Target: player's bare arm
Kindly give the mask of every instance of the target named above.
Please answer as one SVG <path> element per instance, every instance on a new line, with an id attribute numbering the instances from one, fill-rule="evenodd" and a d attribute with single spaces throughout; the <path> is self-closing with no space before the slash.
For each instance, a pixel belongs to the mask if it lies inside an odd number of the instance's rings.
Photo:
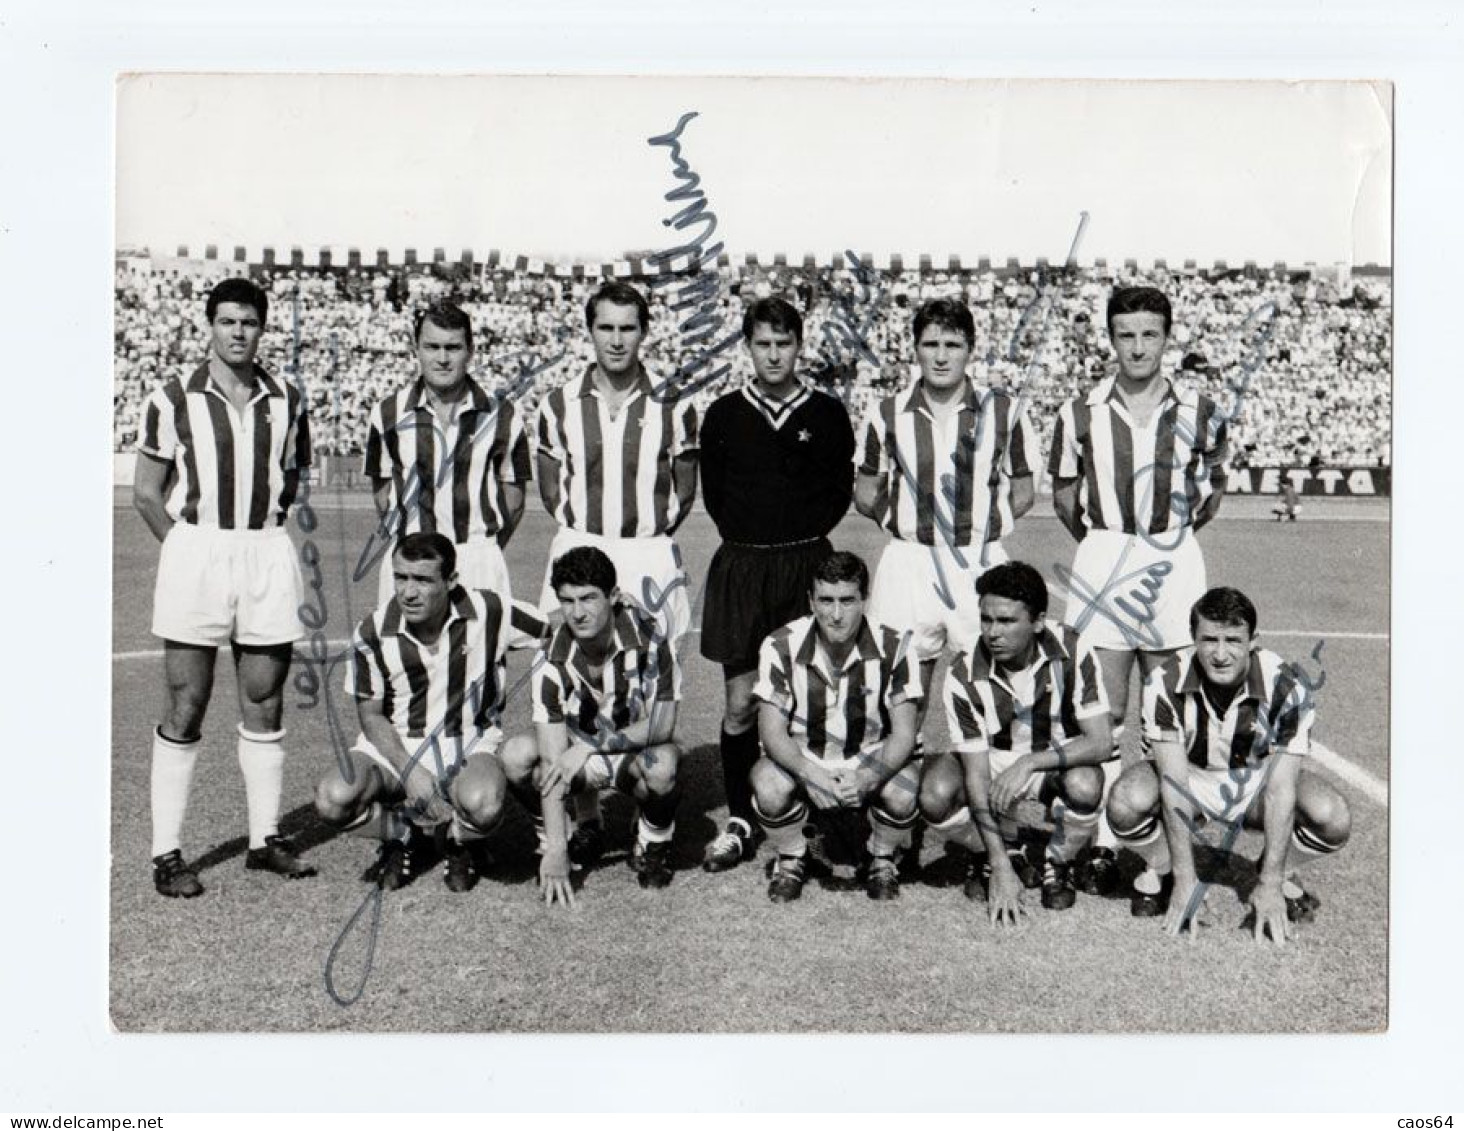
<path id="1" fill-rule="evenodd" d="M 1010 502 L 1013 518 L 1020 518 L 1031 510 L 1035 502 L 1036 493 L 1034 476 L 1028 475 L 1010 478 Z"/>
<path id="2" fill-rule="evenodd" d="M 759 735 L 765 755 L 800 784 L 814 805 L 823 809 L 839 807 L 838 786 L 829 770 L 819 760 L 806 757 L 799 749 L 787 732 L 787 722 L 783 713 L 776 705 L 764 702 L 759 704 L 758 713 Z"/>
<path id="3" fill-rule="evenodd" d="M 989 752 L 960 750 L 958 754 L 962 765 L 968 806 L 986 851 L 991 872 L 988 899 L 988 913 L 990 921 L 997 926 L 1015 926 L 1024 912 L 1020 902 L 1021 884 L 1008 858 L 1001 834 L 999 820 L 990 795 L 991 783 Z"/>
<path id="4" fill-rule="evenodd" d="M 385 517 L 391 507 L 392 499 L 391 479 L 373 479 L 372 494 L 373 501 L 378 517 Z"/>
<path id="5" fill-rule="evenodd" d="M 520 523 L 525 509 L 526 492 L 522 484 L 510 482 L 502 483 L 504 510 L 502 524 L 496 536 L 500 548 L 505 547 Z"/>
<path id="6" fill-rule="evenodd" d="M 991 799 L 995 813 L 1005 812 L 1024 792 L 1032 775 L 1049 771 L 1063 771 L 1077 766 L 1102 764 L 1112 756 L 1111 723 L 1106 713 L 1078 720 L 1082 736 L 1064 744 L 1054 741 L 1048 749 L 1030 752 L 1021 756 L 991 783 Z"/>
<path id="7" fill-rule="evenodd" d="M 1262 796 L 1264 847 L 1260 862 L 1258 879 L 1250 901 L 1255 913 L 1254 937 L 1258 943 L 1265 941 L 1267 929 L 1276 946 L 1283 946 L 1292 933 L 1282 888 L 1286 870 L 1286 862 L 1295 822 L 1301 757 L 1276 750 L 1272 755 Z"/>
<path id="8" fill-rule="evenodd" d="M 163 541 L 174 524 L 165 507 L 165 496 L 173 470 L 172 461 L 164 461 L 144 453 L 138 453 L 134 478 L 133 505 L 159 542 Z"/>
<path id="9" fill-rule="evenodd" d="M 1226 475 L 1222 472 L 1217 472 L 1211 479 L 1213 493 L 1207 498 L 1193 517 L 1192 529 L 1198 531 L 1217 515 L 1224 495 L 1226 484 Z"/>
<path id="10" fill-rule="evenodd" d="M 1053 486 L 1053 500 L 1055 512 L 1060 522 L 1077 541 L 1082 541 L 1085 533 L 1079 507 L 1079 479 L 1074 478 L 1055 478 Z"/>
<path id="11" fill-rule="evenodd" d="M 884 516 L 888 506 L 888 484 L 886 476 L 861 472 L 856 475 L 854 490 L 854 504 L 857 512 L 878 523 Z"/>
<path id="12" fill-rule="evenodd" d="M 536 470 L 541 500 L 547 512 L 551 514 L 555 513 L 559 504 L 560 485 L 559 480 L 559 461 L 541 450 L 536 456 Z"/>
<path id="13" fill-rule="evenodd" d="M 604 753 L 633 753 L 670 742 L 674 735 L 678 709 L 676 702 L 669 700 L 655 702 L 649 709 L 645 718 L 601 737 L 599 741 Z"/>
<path id="14" fill-rule="evenodd" d="M 566 778 L 563 771 L 578 753 L 569 737 L 568 728 L 562 723 L 537 723 L 536 733 L 541 764 L 540 786 L 545 836 L 545 843 L 539 871 L 539 881 L 546 904 L 553 905 L 557 900 L 572 906 L 573 898 L 569 875 L 567 816 L 564 803 L 569 784 L 591 752 L 588 747 L 578 744 L 584 756 Z"/>
<path id="15" fill-rule="evenodd" d="M 890 735 L 877 751 L 858 760 L 856 782 L 861 802 L 867 801 L 879 793 L 885 784 L 907 765 L 913 753 L 917 735 L 918 700 L 908 699 L 890 709 Z"/>
<path id="16" fill-rule="evenodd" d="M 686 453 L 675 458 L 672 464 L 672 476 L 674 489 L 679 503 L 679 512 L 674 523 L 668 527 L 667 534 L 674 534 L 690 513 L 696 493 L 698 460 L 695 453 Z"/>
<path id="17" fill-rule="evenodd" d="M 1154 762 L 1159 778 L 1161 817 L 1171 856 L 1174 880 L 1173 890 L 1165 923 L 1165 933 L 1177 937 L 1189 925 L 1192 941 L 1197 935 L 1196 924 L 1206 902 L 1200 887 L 1195 867 L 1193 833 L 1196 817 L 1195 806 L 1187 788 L 1188 764 L 1182 745 L 1173 741 L 1155 741 L 1153 745 Z"/>

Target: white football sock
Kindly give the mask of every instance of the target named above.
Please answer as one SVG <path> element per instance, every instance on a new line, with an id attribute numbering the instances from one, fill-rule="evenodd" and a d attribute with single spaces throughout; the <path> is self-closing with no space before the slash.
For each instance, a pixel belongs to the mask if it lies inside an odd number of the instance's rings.
<path id="1" fill-rule="evenodd" d="M 266 838 L 277 834 L 282 793 L 284 752 L 281 742 L 286 732 L 282 729 L 271 734 L 256 734 L 245 730 L 241 723 L 238 733 L 237 753 L 246 788 L 250 849 L 264 848 Z"/>
<path id="2" fill-rule="evenodd" d="M 155 730 L 152 745 L 150 791 L 152 831 L 152 857 L 161 856 L 181 847 L 181 831 L 200 742 L 198 738 L 186 743 L 177 742 L 164 737 L 160 730 Z"/>

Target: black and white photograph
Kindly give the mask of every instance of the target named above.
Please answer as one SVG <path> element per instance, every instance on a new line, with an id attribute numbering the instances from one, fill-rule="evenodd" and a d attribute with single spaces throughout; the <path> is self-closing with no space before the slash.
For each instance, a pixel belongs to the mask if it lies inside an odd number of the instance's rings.
<path id="1" fill-rule="evenodd" d="M 1457 1107 L 1459 763 L 1449 731 L 1463 618 L 1451 454 L 1458 447 L 1459 22 L 1444 3 L 1020 4 L 459 4 L 263 0 L 247 9 L 59 0 L 0 18 L 4 339 L 11 381 L 7 748 L 11 784 L 0 1111 L 46 1126 L 193 1127 L 275 1110 L 356 1123 L 458 1113 L 841 1111 L 1086 1113 L 1275 1112 L 1438 1127 Z"/>
<path id="2" fill-rule="evenodd" d="M 1389 83 L 906 81 L 132 74 L 117 84 L 110 1017 L 121 1032 L 1368 1033 L 1387 1028 L 1389 553 L 1392 417 L 1392 96 Z M 282 175 L 219 178 L 264 156 Z"/>

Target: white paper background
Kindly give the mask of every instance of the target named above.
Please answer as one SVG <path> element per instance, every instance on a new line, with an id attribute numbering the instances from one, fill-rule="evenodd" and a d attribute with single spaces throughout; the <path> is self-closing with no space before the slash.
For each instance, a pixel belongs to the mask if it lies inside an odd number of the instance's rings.
<path id="1" fill-rule="evenodd" d="M 1458 829 L 1462 765 L 1448 707 L 1456 700 L 1461 611 L 1454 491 L 1448 489 L 1460 404 L 1458 350 L 1460 29 L 1448 5 L 1226 4 L 1223 15 L 1151 16 L 1134 4 L 1000 4 L 977 16 L 954 5 L 717 7 L 585 4 L 506 9 L 355 4 L 341 17 L 297 0 L 207 9 L 151 2 L 116 10 L 57 2 L 0 23 L 0 103 L 5 159 L 0 185 L 3 340 L 11 391 L 10 506 L 4 577 L 12 604 L 4 683 L 9 779 L 0 1108 L 35 1111 L 494 1109 L 543 1106 L 764 1107 L 1375 1109 L 1458 1111 Z M 119 71 L 226 70 L 483 72 L 898 74 L 993 76 L 1384 78 L 1397 82 L 1395 536 L 1392 1020 L 1386 1037 L 1087 1039 L 992 1038 L 586 1039 L 562 1038 L 116 1037 L 106 1022 L 109 695 L 110 407 L 114 75 Z M 240 153 L 240 183 L 289 175 L 289 162 L 267 150 Z M 1108 255 L 1208 259 L 1211 254 L 1122 246 Z M 1171 220 L 1200 234 L 1211 217 L 1187 217 L 1178 202 Z M 1006 254 L 973 230 L 971 253 Z M 1067 226 L 1054 232 L 1053 260 L 1066 253 Z M 463 204 L 464 243 L 480 239 Z"/>

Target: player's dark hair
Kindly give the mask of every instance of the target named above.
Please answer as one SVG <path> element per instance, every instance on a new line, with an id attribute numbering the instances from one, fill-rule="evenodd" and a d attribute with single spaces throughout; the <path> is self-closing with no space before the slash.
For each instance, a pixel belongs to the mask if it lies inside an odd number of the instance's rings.
<path id="1" fill-rule="evenodd" d="M 399 556 L 406 562 L 436 561 L 440 563 L 440 577 L 445 580 L 452 576 L 456 569 L 456 552 L 454 544 L 441 533 L 420 531 L 403 536 L 394 547 L 393 556 Z"/>
<path id="2" fill-rule="evenodd" d="M 223 280 L 210 291 L 206 299 L 205 310 L 207 322 L 212 323 L 218 308 L 221 304 L 231 303 L 254 307 L 262 326 L 267 317 L 268 307 L 268 298 L 265 292 L 247 279 L 235 277 Z"/>
<path id="3" fill-rule="evenodd" d="M 968 348 L 974 346 L 975 325 L 972 313 L 963 301 L 949 297 L 940 297 L 923 302 L 916 311 L 913 324 L 914 340 L 918 343 L 926 328 L 931 324 L 962 334 Z"/>
<path id="4" fill-rule="evenodd" d="M 1255 634 L 1258 622 L 1257 610 L 1251 600 L 1237 589 L 1226 587 L 1217 587 L 1209 590 L 1192 606 L 1189 619 L 1191 636 L 1197 631 L 1198 621 L 1202 618 L 1219 625 L 1231 625 L 1244 624 L 1251 635 Z"/>
<path id="5" fill-rule="evenodd" d="M 429 322 L 440 329 L 450 331 L 463 331 L 467 351 L 471 352 L 473 346 L 472 339 L 472 323 L 470 317 L 459 307 L 447 299 L 437 299 L 415 314 L 413 324 L 414 342 L 420 343 L 424 325 Z"/>
<path id="6" fill-rule="evenodd" d="M 810 596 L 814 586 L 818 582 L 837 584 L 851 581 L 857 583 L 861 598 L 868 598 L 870 579 L 866 563 L 857 555 L 847 551 L 833 551 L 819 562 L 813 570 L 810 581 Z"/>
<path id="7" fill-rule="evenodd" d="M 600 589 L 607 597 L 616 589 L 617 577 L 613 562 L 604 552 L 594 547 L 577 547 L 568 551 L 554 561 L 550 576 L 550 587 L 557 594 L 563 586 L 587 586 Z"/>
<path id="8" fill-rule="evenodd" d="M 1022 603 L 1028 610 L 1033 620 L 1044 617 L 1049 603 L 1046 583 L 1039 571 L 1027 563 L 1016 561 L 1010 561 L 993 567 L 981 574 L 976 583 L 976 591 L 979 597 L 990 595 Z"/>
<path id="9" fill-rule="evenodd" d="M 586 304 L 585 313 L 587 328 L 593 331 L 597 308 L 600 303 L 607 302 L 616 305 L 636 307 L 639 326 L 643 332 L 649 330 L 650 314 L 648 302 L 642 294 L 633 287 L 620 281 L 612 280 L 603 284 L 591 295 Z"/>
<path id="10" fill-rule="evenodd" d="M 1165 335 L 1169 334 L 1172 323 L 1172 309 L 1168 298 L 1155 287 L 1117 287 L 1110 296 L 1106 313 L 1108 332 L 1112 335 L 1114 318 L 1119 315 L 1144 312 L 1162 315 Z"/>
<path id="11" fill-rule="evenodd" d="M 749 342 L 757 324 L 769 325 L 775 332 L 791 334 L 801 343 L 803 338 L 803 323 L 801 315 L 793 305 L 780 297 L 770 297 L 757 300 L 745 310 L 742 326 L 742 337 Z"/>

